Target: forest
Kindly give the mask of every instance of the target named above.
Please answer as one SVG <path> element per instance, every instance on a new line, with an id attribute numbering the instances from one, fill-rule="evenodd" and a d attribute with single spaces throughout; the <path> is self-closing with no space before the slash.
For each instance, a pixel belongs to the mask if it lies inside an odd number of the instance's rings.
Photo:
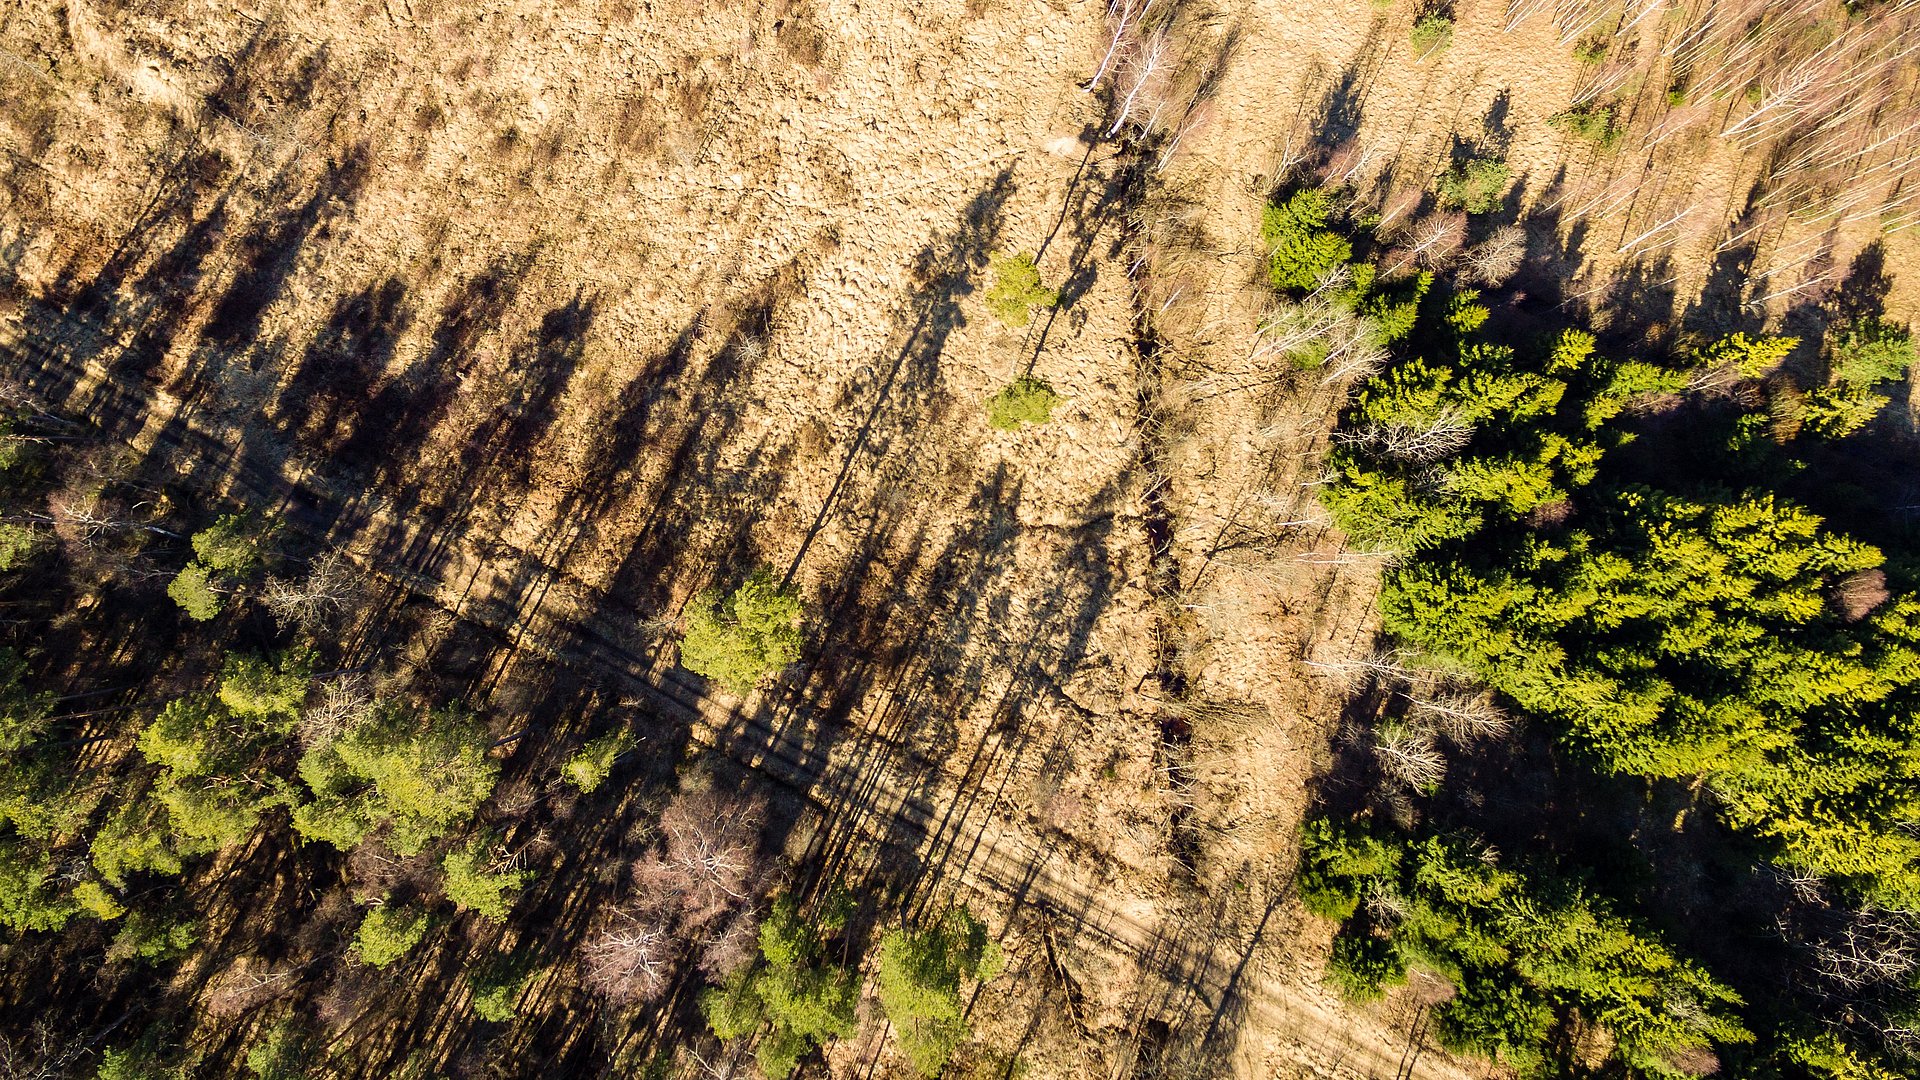
<path id="1" fill-rule="evenodd" d="M 1920 1071 L 1920 355 L 1920 0 L 777 0 L 726 6 L 671 0 L 338 0 L 217 7 L 172 0 L 22 0 L 0 7 L 0 1080 L 488 1080 L 540 1076 L 708 1080 L 1894 1080 Z"/>
<path id="2" fill-rule="evenodd" d="M 1352 752 L 1383 781 L 1364 793 L 1334 783 L 1303 835 L 1302 901 L 1340 924 L 1328 973 L 1350 996 L 1376 997 L 1418 967 L 1457 988 L 1432 1016 L 1441 1045 L 1494 1057 L 1525 1075 L 1563 1075 L 1596 1046 L 1634 1075 L 1893 1076 L 1910 1068 L 1915 1009 L 1916 785 L 1915 679 L 1920 679 L 1911 520 L 1887 506 L 1873 424 L 1916 358 L 1910 330 L 1870 313 L 1837 319 L 1821 343 L 1735 332 L 1655 361 L 1607 358 L 1590 331 L 1529 321 L 1494 329 L 1487 291 L 1471 277 L 1421 271 L 1381 284 L 1379 248 L 1343 192 L 1316 188 L 1276 201 L 1265 220 L 1280 335 L 1306 319 L 1345 323 L 1284 355 L 1308 369 L 1329 363 L 1328 337 L 1388 353 L 1357 389 L 1327 460 L 1321 499 L 1353 542 L 1395 554 L 1379 600 L 1386 643 L 1352 671 L 1380 711 Z M 1688 888 L 1675 861 L 1696 862 Z M 1781 986 L 1781 966 L 1806 982 Z M 1669 849 L 1657 831 L 1688 837 Z"/>

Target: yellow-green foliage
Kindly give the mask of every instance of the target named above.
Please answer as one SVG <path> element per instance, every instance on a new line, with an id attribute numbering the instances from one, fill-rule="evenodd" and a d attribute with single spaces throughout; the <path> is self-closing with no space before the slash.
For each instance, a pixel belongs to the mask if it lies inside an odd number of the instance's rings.
<path id="1" fill-rule="evenodd" d="M 448 853 L 442 859 L 445 893 L 460 911 L 474 911 L 494 921 L 505 921 L 512 904 L 513 896 L 533 878 L 533 871 L 494 865 L 490 855 L 491 844 L 484 836 Z"/>
<path id="2" fill-rule="evenodd" d="M 1348 421 L 1357 431 L 1416 432 L 1451 424 L 1460 434 L 1443 454 L 1406 460 L 1352 441 L 1330 455 L 1336 476 L 1322 496 L 1346 532 L 1363 542 L 1415 555 L 1389 572 L 1380 603 L 1385 627 L 1413 646 L 1454 657 L 1609 772 L 1673 778 L 1713 777 L 1716 810 L 1727 823 L 1770 842 L 1782 861 L 1807 872 L 1846 880 L 1880 902 L 1905 906 L 1920 897 L 1920 842 L 1901 823 L 1920 815 L 1920 752 L 1909 737 L 1897 691 L 1920 686 L 1920 671 L 1902 660 L 1920 641 L 1916 601 L 1898 600 L 1857 624 L 1837 626 L 1826 595 L 1833 580 L 1880 565 L 1880 552 L 1828 529 L 1819 517 L 1764 489 L 1690 488 L 1684 496 L 1653 487 L 1664 475 L 1605 474 L 1611 451 L 1635 436 L 1623 406 L 1637 394 L 1684 390 L 1686 372 L 1607 360 L 1594 352 L 1592 336 L 1570 331 L 1546 354 L 1478 341 L 1456 325 L 1443 352 L 1405 359 L 1361 387 Z M 1790 475 L 1796 465 L 1780 461 L 1763 401 L 1692 433 L 1698 449 L 1674 465 L 1720 475 Z M 1884 401 L 1856 382 L 1809 392 L 1798 406 L 1805 436 L 1833 438 L 1858 429 Z M 1797 342 L 1733 334 L 1694 353 L 1696 366 L 1753 379 L 1777 369 Z M 1565 537 L 1530 529 L 1529 513 L 1569 501 L 1585 509 L 1579 530 Z"/>
<path id="3" fill-rule="evenodd" d="M 1363 827 L 1315 822 L 1303 834 L 1303 860 L 1315 871 L 1318 892 L 1345 897 L 1379 893 L 1395 916 L 1385 920 L 1350 912 L 1335 943 L 1328 973 L 1348 996 L 1366 1000 L 1404 979 L 1410 962 L 1434 968 L 1460 992 L 1435 1010 L 1435 1034 L 1450 1049 L 1495 1057 L 1526 1075 L 1540 1075 L 1549 1052 L 1552 1017 L 1576 1011 L 1611 1035 L 1612 1052 L 1634 1075 L 1689 1076 L 1673 1064 L 1683 1053 L 1752 1039 L 1735 1014 L 1739 996 L 1572 882 L 1534 877 L 1501 867 L 1491 854 L 1452 839 L 1370 835 Z M 1669 1007 L 1678 999 L 1692 1004 L 1684 1011 Z"/>
<path id="4" fill-rule="evenodd" d="M 208 621 L 216 617 L 222 609 L 224 600 L 213 584 L 212 575 L 208 568 L 196 562 L 185 566 L 168 585 L 167 594 L 195 621 Z"/>
<path id="5" fill-rule="evenodd" d="M 781 897 L 759 929 L 761 963 L 737 973 L 722 987 L 708 990 L 701 998 L 701 1007 L 714 1034 L 726 1041 L 751 1035 L 765 1024 L 768 1030 L 757 1048 L 757 1061 L 768 1080 L 785 1080 L 807 1054 L 830 1041 L 851 1035 L 856 1028 L 857 981 L 851 970 L 824 960 L 821 940 L 815 928 L 802 921 L 791 897 Z"/>
<path id="6" fill-rule="evenodd" d="M 516 1013 L 519 1000 L 536 973 L 531 965 L 511 956 L 500 956 L 482 964 L 468 974 L 472 1006 L 477 1016 L 492 1022 L 510 1021 Z"/>
<path id="7" fill-rule="evenodd" d="M 229 574 L 242 574 L 253 568 L 260 558 L 260 546 L 265 537 L 265 530 L 249 515 L 228 514 L 221 517 L 211 526 L 194 534 L 190 542 L 198 561 L 213 571 Z"/>
<path id="8" fill-rule="evenodd" d="M 306 653 L 291 651 L 279 654 L 272 661 L 250 654 L 231 654 L 224 661 L 218 692 L 219 699 L 236 715 L 280 733 L 290 732 L 298 717 L 311 680 L 311 664 Z"/>
<path id="9" fill-rule="evenodd" d="M 107 953 L 108 959 L 149 964 L 160 964 L 182 956 L 192 949 L 199 937 L 198 923 L 191 919 L 154 915 L 136 911 L 128 914 Z"/>
<path id="10" fill-rule="evenodd" d="M 1453 165 L 1440 179 L 1437 192 L 1442 205 L 1463 210 L 1471 214 L 1480 214 L 1492 211 L 1500 205 L 1510 181 L 1512 171 L 1505 162 L 1488 158 L 1473 158 Z"/>
<path id="11" fill-rule="evenodd" d="M 1327 227 L 1332 210 L 1330 196 L 1317 189 L 1307 189 L 1295 193 L 1283 202 L 1266 206 L 1262 214 L 1261 239 L 1267 253 L 1267 266 L 1270 283 L 1278 290 L 1311 290 L 1327 275 L 1345 265 L 1352 256 L 1352 246 L 1346 239 Z"/>
<path id="12" fill-rule="evenodd" d="M 43 852 L 36 855 L 12 838 L 0 839 L 0 924 L 18 930 L 59 930 L 80 910 L 80 905 L 57 887 L 51 856 Z"/>
<path id="13" fill-rule="evenodd" d="M 1757 378 L 1779 366 L 1799 344 L 1799 338 L 1790 336 L 1753 338 L 1744 333 L 1735 333 L 1718 339 L 1693 353 L 1693 361 L 1702 368 L 1731 367 L 1741 378 Z"/>
<path id="14" fill-rule="evenodd" d="M 1015 431 L 1024 424 L 1046 424 L 1061 398 L 1045 381 L 1029 376 L 1022 376 L 1006 386 L 988 402 L 989 425 L 998 430 Z"/>
<path id="15" fill-rule="evenodd" d="M 990 260 L 990 270 L 993 280 L 983 299 L 989 310 L 1012 327 L 1023 327 L 1027 325 L 1035 308 L 1051 308 L 1059 302 L 1058 291 L 1043 286 L 1034 256 L 1018 252 L 1018 254 L 994 254 Z"/>
<path id="16" fill-rule="evenodd" d="M 195 621 L 207 621 L 217 616 L 225 603 L 221 591 L 259 566 L 261 546 L 270 532 L 251 516 L 230 514 L 221 517 L 213 525 L 194 534 L 190 542 L 197 558 L 180 571 L 168 586 L 168 594 Z"/>
<path id="17" fill-rule="evenodd" d="M 1418 18 L 1412 26 L 1409 37 L 1410 44 L 1417 59 L 1447 49 L 1451 44 L 1453 32 L 1453 20 L 1442 13 L 1429 13 Z"/>
<path id="18" fill-rule="evenodd" d="M 622 728 L 590 741 L 561 767 L 561 777 L 583 793 L 591 793 L 601 786 L 610 775 L 617 759 L 637 744 L 637 740 L 631 731 Z"/>
<path id="19" fill-rule="evenodd" d="M 144 871 L 170 876 L 179 874 L 183 868 L 179 854 L 174 849 L 165 806 L 156 799 L 130 792 L 110 813 L 89 844 L 93 865 L 102 878 L 115 886 L 124 887 L 128 873 Z"/>
<path id="20" fill-rule="evenodd" d="M 424 911 L 403 905 L 383 904 L 368 911 L 355 934 L 354 953 L 362 962 L 377 968 L 386 967 L 413 950 L 425 936 L 430 926 L 430 916 Z"/>
<path id="21" fill-rule="evenodd" d="M 1611 103 L 1590 102 L 1549 117 L 1549 123 L 1559 129 L 1593 144 L 1601 149 L 1611 149 L 1618 144 L 1623 132 L 1617 120 L 1618 105 Z"/>
<path id="22" fill-rule="evenodd" d="M 12 649 L 0 648 L 0 754 L 17 756 L 38 740 L 46 730 L 53 704 L 52 695 L 28 686 L 29 670 L 27 662 Z"/>
<path id="23" fill-rule="evenodd" d="M 31 527 L 17 524 L 0 523 L 0 572 L 10 571 L 22 566 L 38 546 L 38 536 Z"/>
<path id="24" fill-rule="evenodd" d="M 726 597 L 711 589 L 696 597 L 687 614 L 687 629 L 681 644 L 681 662 L 688 670 L 704 675 L 736 694 L 748 693 L 763 677 L 777 672 L 796 661 L 800 656 L 802 603 L 796 590 L 778 585 L 767 568 L 760 568 Z"/>
<path id="25" fill-rule="evenodd" d="M 1004 961 L 998 946 L 988 935 L 986 927 L 963 908 L 954 909 L 938 923 L 923 930 L 893 930 L 881 942 L 878 976 L 880 1002 L 894 1028 L 903 1052 L 922 1076 L 937 1077 L 969 1033 L 961 991 L 963 981 L 989 981 L 998 975 Z"/>
<path id="26" fill-rule="evenodd" d="M 1875 318 L 1866 318 L 1848 327 L 1832 340 L 1829 348 L 1831 372 L 1834 381 L 1842 385 L 1870 386 L 1905 378 L 1916 358 L 1914 338 L 1906 326 Z"/>
<path id="27" fill-rule="evenodd" d="M 386 704 L 373 717 L 333 740 L 311 748 L 300 760 L 299 772 L 314 800 L 294 809 L 294 827 L 308 838 L 323 840 L 343 849 L 351 847 L 376 828 L 387 827 L 387 842 L 401 855 L 416 854 L 429 842 L 469 819 L 493 789 L 500 766 L 488 756 L 490 739 L 473 716 L 457 709 L 440 709 L 425 714 Z"/>
<path id="28" fill-rule="evenodd" d="M 306 1080 L 311 1056 L 308 1040 L 292 1019 L 286 1019 L 268 1029 L 266 1033 L 247 1053 L 244 1060 L 247 1070 L 258 1080 Z"/>

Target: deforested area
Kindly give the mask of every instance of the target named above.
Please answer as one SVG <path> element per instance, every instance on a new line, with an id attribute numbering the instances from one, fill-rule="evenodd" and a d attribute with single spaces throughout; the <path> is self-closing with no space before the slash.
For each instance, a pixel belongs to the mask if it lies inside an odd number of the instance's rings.
<path id="1" fill-rule="evenodd" d="M 768 0 L 732 6 L 657 2 L 21 0 L 0 7 L 0 1077 L 1183 1079 L 1296 1077 L 1881 1079 L 1920 1074 L 1920 453 L 1911 388 L 1920 208 L 1920 5 L 1906 0 L 1228 0 Z"/>

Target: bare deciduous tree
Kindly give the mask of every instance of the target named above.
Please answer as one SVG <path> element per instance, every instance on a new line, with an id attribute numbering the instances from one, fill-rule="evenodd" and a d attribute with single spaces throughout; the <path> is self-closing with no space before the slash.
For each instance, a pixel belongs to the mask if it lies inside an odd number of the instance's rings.
<path id="1" fill-rule="evenodd" d="M 0 1037 L 0 1080 L 60 1080 L 73 1074 L 73 1068 L 82 1057 L 89 1053 L 87 1039 L 68 1032 L 57 1032 L 53 1025 L 44 1020 L 36 1020 L 29 1031 L 17 1038 Z"/>
<path id="2" fill-rule="evenodd" d="M 1871 907 L 1850 913 L 1839 929 L 1814 945 L 1815 967 L 1826 979 L 1848 990 L 1858 990 L 1869 986 L 1890 984 L 1903 979 L 1920 965 L 1920 942 L 1913 916 Z"/>
<path id="3" fill-rule="evenodd" d="M 297 580 L 270 576 L 262 590 L 262 600 L 282 628 L 298 625 L 310 629 L 322 627 L 335 617 L 359 605 L 365 598 L 365 575 L 342 551 L 329 550 L 315 557 L 310 564 L 307 576 Z"/>
<path id="4" fill-rule="evenodd" d="M 312 747 L 328 742 L 356 726 L 369 715 L 373 705 L 373 696 L 366 676 L 358 671 L 322 681 L 312 703 L 302 716 L 298 726 L 298 738 L 303 746 Z"/>
<path id="5" fill-rule="evenodd" d="M 659 918 L 637 915 L 624 909 L 614 909 L 608 926 L 590 939 L 582 948 L 583 984 L 616 1005 L 656 1000 L 667 988 L 675 949 L 670 929 Z"/>
<path id="6" fill-rule="evenodd" d="M 744 907 L 728 920 L 723 929 L 704 944 L 700 952 L 699 969 L 716 982 L 723 982 L 753 962 L 758 957 L 758 936 L 760 921 L 756 912 L 750 907 Z"/>
<path id="7" fill-rule="evenodd" d="M 661 825 L 666 839 L 660 850 L 637 861 L 633 869 L 633 881 L 650 907 L 673 913 L 687 930 L 701 930 L 726 914 L 754 902 L 767 883 L 768 867 L 760 852 L 760 834 L 766 813 L 764 801 L 724 796 L 709 790 L 678 794 L 662 814 Z"/>
<path id="8" fill-rule="evenodd" d="M 1443 266 L 1458 252 L 1465 239 L 1467 218 L 1463 211 L 1431 211 L 1411 221 L 1402 232 L 1409 258 L 1422 267 L 1435 268 Z"/>
<path id="9" fill-rule="evenodd" d="M 269 1002 L 293 992 L 298 986 L 297 969 L 276 967 L 262 957 L 246 956 L 237 961 L 213 978 L 204 998 L 206 1010 L 212 1017 L 227 1018 L 238 1016 Z"/>
<path id="10" fill-rule="evenodd" d="M 1372 749 L 1377 763 L 1388 778 L 1408 788 L 1423 791 L 1435 788 L 1445 777 L 1446 759 L 1437 746 L 1431 731 L 1404 723 L 1388 723 L 1375 730 Z"/>
<path id="11" fill-rule="evenodd" d="M 1831 594 L 1832 603 L 1847 621 L 1854 622 L 1866 617 L 1889 599 L 1891 595 L 1884 572 L 1876 567 L 1846 575 L 1835 584 Z"/>
<path id="12" fill-rule="evenodd" d="M 1498 228 L 1484 240 L 1468 249 L 1462 256 L 1462 265 L 1466 273 L 1472 280 L 1488 286 L 1497 286 L 1509 279 L 1519 268 L 1524 257 L 1526 245 L 1525 230 L 1516 225 L 1506 225 Z"/>
<path id="13" fill-rule="evenodd" d="M 1474 429 L 1449 410 L 1421 424 L 1372 424 L 1338 430 L 1333 436 L 1336 441 L 1379 455 L 1417 463 L 1434 462 L 1463 450 L 1471 441 Z"/>
<path id="14" fill-rule="evenodd" d="M 1409 665 L 1414 656 L 1409 650 L 1380 646 L 1365 656 L 1355 659 L 1331 661 L 1306 661 L 1308 666 L 1325 671 L 1337 677 L 1350 689 L 1358 689 L 1364 682 L 1373 681 L 1388 685 L 1404 685 L 1412 682 L 1417 674 Z"/>
<path id="15" fill-rule="evenodd" d="M 1485 738 L 1498 738 L 1513 730 L 1513 718 L 1503 711 L 1486 694 L 1455 691 L 1421 698 L 1403 693 L 1399 695 L 1408 705 L 1409 715 L 1432 725 L 1457 743 L 1466 743 Z"/>

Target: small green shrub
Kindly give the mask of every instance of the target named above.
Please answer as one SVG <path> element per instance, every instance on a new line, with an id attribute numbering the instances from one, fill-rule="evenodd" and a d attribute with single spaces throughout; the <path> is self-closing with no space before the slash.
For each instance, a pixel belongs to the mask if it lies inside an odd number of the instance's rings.
<path id="1" fill-rule="evenodd" d="M 1419 17 L 1412 26 L 1409 39 L 1416 59 L 1423 59 L 1428 56 L 1447 49 L 1451 45 L 1454 23 L 1450 17 L 1439 13 L 1431 13 Z"/>
<path id="2" fill-rule="evenodd" d="M 476 1014 L 485 1020 L 498 1023 L 511 1020 L 516 1013 L 519 1000 L 535 974 L 529 965 L 512 957 L 496 957 L 468 975 L 472 1006 Z"/>
<path id="3" fill-rule="evenodd" d="M 361 961 L 376 968 L 384 968 L 409 953 L 423 940 L 430 926 L 430 918 L 427 912 L 403 905 L 384 904 L 370 910 L 363 919 L 355 935 L 354 952 Z"/>
<path id="4" fill-rule="evenodd" d="M 1053 308 L 1059 301 L 1059 291 L 1043 287 L 1034 255 L 1021 254 L 994 254 L 990 260 L 990 271 L 994 279 L 984 298 L 989 310 L 1010 326 L 1025 327 L 1031 320 L 1033 308 Z"/>
<path id="5" fill-rule="evenodd" d="M 1868 386 L 1904 379 L 1916 358 L 1915 343 L 1909 327 L 1870 316 L 1854 324 L 1830 343 L 1830 364 L 1833 381 L 1845 384 Z"/>
<path id="6" fill-rule="evenodd" d="M 1581 40 L 1574 45 L 1572 50 L 1574 58 L 1584 64 L 1596 64 L 1603 60 L 1607 54 L 1609 42 L 1607 36 L 1595 35 Z"/>
<path id="7" fill-rule="evenodd" d="M 442 859 L 445 893 L 460 911 L 474 911 L 486 918 L 499 922 L 505 921 L 513 903 L 513 896 L 533 878 L 533 872 L 525 869 L 491 869 L 489 863 L 490 838 L 480 837 L 463 847 L 449 852 Z"/>
<path id="8" fill-rule="evenodd" d="M 184 567 L 168 585 L 167 594 L 195 621 L 209 621 L 218 615 L 223 606 L 223 598 L 215 588 L 210 571 L 198 562 L 193 562 Z"/>
<path id="9" fill-rule="evenodd" d="M 31 527 L 14 524 L 0 523 L 0 572 L 12 571 L 22 566 L 38 547 L 38 536 Z"/>
<path id="10" fill-rule="evenodd" d="M 128 915 L 107 952 L 108 960 L 129 961 L 145 964 L 161 964 L 185 955 L 198 941 L 198 923 L 191 919 L 181 919 L 135 911 Z"/>
<path id="11" fill-rule="evenodd" d="M 1021 376 L 1006 386 L 988 402 L 988 422 L 995 430 L 1015 431 L 1025 423 L 1046 424 L 1051 418 L 1052 411 L 1062 399 L 1045 381 L 1029 376 Z"/>
<path id="12" fill-rule="evenodd" d="M 1261 237 L 1267 251 L 1268 277 L 1274 288 L 1282 290 L 1306 290 L 1314 288 L 1325 276 L 1347 263 L 1352 257 L 1351 243 L 1327 227 L 1332 211 L 1330 196 L 1317 188 L 1297 192 L 1284 201 L 1266 206 L 1262 212 Z"/>
<path id="13" fill-rule="evenodd" d="M 681 664 L 691 671 L 705 676 L 734 693 L 746 694 L 763 678 L 795 662 L 800 656 L 802 602 L 796 590 L 776 584 L 770 571 L 761 567 L 724 599 L 715 589 L 701 592 L 689 609 L 686 632 L 681 643 Z"/>
<path id="14" fill-rule="evenodd" d="M 1441 203 L 1451 209 L 1462 209 L 1471 214 L 1486 213 L 1499 207 L 1510 181 L 1512 171 L 1505 162 L 1489 158 L 1473 158 L 1453 165 L 1440 179 L 1437 190 Z"/>
<path id="15" fill-rule="evenodd" d="M 1624 132 L 1617 120 L 1618 110 L 1614 103 L 1589 102 L 1549 117 L 1549 123 L 1556 128 L 1590 143 L 1603 150 L 1610 150 L 1617 145 Z"/>
<path id="16" fill-rule="evenodd" d="M 590 741 L 561 767 L 561 778 L 584 794 L 594 792 L 610 775 L 617 758 L 637 744 L 637 738 L 628 730 L 623 728 Z"/>

